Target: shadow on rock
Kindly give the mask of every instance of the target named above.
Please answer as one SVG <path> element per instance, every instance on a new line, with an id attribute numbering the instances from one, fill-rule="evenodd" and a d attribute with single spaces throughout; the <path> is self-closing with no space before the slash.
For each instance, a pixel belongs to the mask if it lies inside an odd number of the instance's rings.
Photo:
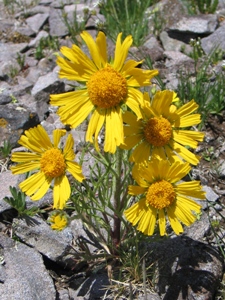
<path id="1" fill-rule="evenodd" d="M 213 299 L 213 297 L 221 279 L 223 271 L 223 257 L 217 249 L 207 244 L 193 240 L 186 236 L 179 236 L 171 239 L 154 242 L 144 244 L 144 251 L 148 253 L 147 258 L 147 264 L 155 264 L 157 277 L 155 283 L 155 287 L 158 293 L 162 296 L 164 300 L 189 299 Z"/>

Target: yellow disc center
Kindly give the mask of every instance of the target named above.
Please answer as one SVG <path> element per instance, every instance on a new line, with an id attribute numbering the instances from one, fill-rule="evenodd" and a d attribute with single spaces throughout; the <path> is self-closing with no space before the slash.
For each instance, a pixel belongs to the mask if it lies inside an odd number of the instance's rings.
<path id="1" fill-rule="evenodd" d="M 144 132 L 145 139 L 151 144 L 156 147 L 161 147 L 166 145 L 170 141 L 172 134 L 172 127 L 169 121 L 166 119 L 162 117 L 158 118 L 156 117 L 152 117 L 154 118 L 149 119 L 145 127 Z"/>
<path id="2" fill-rule="evenodd" d="M 154 207 L 159 210 L 169 206 L 173 203 L 174 199 L 175 201 L 176 194 L 172 185 L 168 182 L 164 180 L 161 180 L 154 183 L 149 187 L 146 197 L 146 204 Z"/>
<path id="3" fill-rule="evenodd" d="M 111 108 L 116 106 L 122 101 L 126 99 L 127 93 L 127 83 L 125 78 L 118 72 L 108 65 L 108 66 L 96 72 L 90 79 L 87 84 L 87 88 L 89 96 L 91 100 L 94 105 L 104 109 Z"/>
<path id="4" fill-rule="evenodd" d="M 45 175 L 50 177 L 53 178 L 61 176 L 65 172 L 66 168 L 66 165 L 64 157 L 62 153 L 59 149 L 58 149 L 53 148 L 48 150 L 44 153 L 43 154 L 41 158 L 40 164 L 41 172 L 42 170 L 45 174 Z"/>

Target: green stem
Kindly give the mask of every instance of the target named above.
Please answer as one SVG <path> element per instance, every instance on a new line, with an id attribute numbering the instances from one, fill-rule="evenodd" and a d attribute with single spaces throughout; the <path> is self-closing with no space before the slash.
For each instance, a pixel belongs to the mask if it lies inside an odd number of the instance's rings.
<path id="1" fill-rule="evenodd" d="M 120 235 L 121 225 L 120 212 L 121 206 L 120 202 L 122 177 L 122 164 L 123 150 L 118 148 L 116 154 L 116 167 L 115 165 L 116 170 L 116 174 L 114 190 L 114 213 L 113 222 L 112 239 L 113 253 L 116 254 L 119 246 L 120 244 Z"/>

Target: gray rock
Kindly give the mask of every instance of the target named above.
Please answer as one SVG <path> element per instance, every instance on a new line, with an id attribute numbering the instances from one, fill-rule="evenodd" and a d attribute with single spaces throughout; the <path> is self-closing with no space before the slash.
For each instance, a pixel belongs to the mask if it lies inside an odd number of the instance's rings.
<path id="1" fill-rule="evenodd" d="M 186 12 L 186 9 L 184 5 L 182 5 L 182 2 L 178 0 L 162 0 L 157 3 L 149 8 L 149 13 L 156 11 L 160 13 L 160 15 L 165 23 L 164 25 L 163 23 L 163 28 L 168 28 L 180 20 Z M 151 31 L 154 27 L 154 22 L 150 17 L 149 22 L 149 27 Z"/>
<path id="2" fill-rule="evenodd" d="M 48 111 L 48 107 L 49 99 L 50 94 L 56 94 L 64 92 L 64 82 L 59 80 L 58 77 L 58 67 L 56 67 L 53 71 L 43 76 L 39 77 L 31 92 L 31 93 L 35 98 L 37 106 L 36 105 L 37 111 L 37 113 L 39 117 L 40 121 L 43 121 L 45 115 Z"/>
<path id="3" fill-rule="evenodd" d="M 181 70 L 189 70 L 189 72 L 194 69 L 194 60 L 186 55 L 178 51 L 165 51 L 164 54 L 167 58 L 166 62 L 165 64 L 167 68 L 172 69 L 173 69 L 173 72 L 178 73 L 174 70 L 180 71 Z"/>
<path id="4" fill-rule="evenodd" d="M 38 95 L 38 93 L 42 92 L 43 91 L 49 91 L 50 93 L 54 93 L 54 89 L 53 86 L 58 88 L 57 86 L 64 83 L 59 82 L 58 76 L 58 72 L 59 68 L 57 67 L 56 67 L 53 72 L 52 72 L 40 77 L 39 78 L 33 88 L 31 92 L 31 93 L 34 97 Z"/>
<path id="5" fill-rule="evenodd" d="M 15 234 L 25 243 L 30 246 L 34 247 L 37 251 L 41 253 L 53 261 L 67 268 L 75 268 L 76 264 L 74 257 L 74 251 L 71 245 L 72 245 L 73 235 L 70 228 L 67 228 L 60 232 L 52 230 L 50 226 L 46 224 L 47 223 L 38 217 L 29 218 L 27 223 L 25 219 L 14 219 L 13 226 L 14 226 Z"/>
<path id="6" fill-rule="evenodd" d="M 167 32 L 165 31 L 164 31 L 160 33 L 160 39 L 162 43 L 163 47 L 165 50 L 166 51 L 176 51 L 183 52 L 187 53 L 187 54 L 191 52 L 192 50 L 191 46 L 183 42 L 176 39 L 170 38 Z"/>
<path id="7" fill-rule="evenodd" d="M 186 16 L 179 20 L 176 24 L 172 25 L 169 29 L 174 31 L 185 32 L 189 32 L 197 34 L 206 34 L 213 33 L 215 30 L 218 24 L 217 15 L 207 14 L 206 15 L 190 16 Z"/>
<path id="8" fill-rule="evenodd" d="M 201 40 L 201 44 L 204 51 L 207 54 L 211 53 L 216 47 L 225 51 L 225 24 L 220 27 L 212 34 L 207 37 L 206 37 Z"/>
<path id="9" fill-rule="evenodd" d="M 31 37 L 35 35 L 36 34 L 35 31 L 33 31 L 28 25 L 26 26 L 21 26 L 16 28 L 16 32 L 17 32 L 24 36 Z"/>
<path id="10" fill-rule="evenodd" d="M 67 35 L 69 31 L 65 24 L 63 20 L 62 11 L 58 9 L 51 8 L 49 16 L 50 36 L 55 36 L 62 37 Z"/>
<path id="11" fill-rule="evenodd" d="M 11 243 L 12 240 L 6 237 L 0 236 L 0 244 L 4 251 L 4 256 L 5 278 L 4 282 L 0 285 L 0 289 L 1 299 L 8 300 L 19 300 L 23 299 L 36 300 L 56 300 L 56 293 L 52 279 L 47 271 L 45 267 L 41 256 L 38 252 L 31 248 L 18 242 L 14 243 Z M 7 248 L 6 245 L 5 239 L 11 240 Z"/>
<path id="12" fill-rule="evenodd" d="M 219 195 L 218 195 L 213 191 L 211 187 L 207 186 L 203 186 L 203 189 L 206 193 L 206 199 L 211 202 L 215 202 L 219 199 Z"/>
<path id="13" fill-rule="evenodd" d="M 43 30 L 39 32 L 35 38 L 36 39 L 31 40 L 28 46 L 31 47 L 37 47 L 41 39 L 44 38 L 48 37 L 50 35 L 45 31 Z"/>
<path id="14" fill-rule="evenodd" d="M 225 163 L 223 159 L 221 162 L 221 164 L 219 168 L 219 177 L 221 178 L 225 178 Z"/>
<path id="15" fill-rule="evenodd" d="M 0 140 L 8 140 L 12 146 L 14 148 L 23 130 L 30 128 L 38 124 L 39 124 L 39 119 L 36 113 L 34 113 L 16 104 L 11 104 L 1 105 L 0 110 L 0 119 L 4 119 L 6 121 L 6 125 L 4 127 L 0 127 Z"/>
<path id="16" fill-rule="evenodd" d="M 199 241 L 196 241 L 184 235 L 169 239 L 165 238 L 155 242 L 154 239 L 148 243 L 143 243 L 140 245 L 140 249 L 145 256 L 146 254 L 146 265 L 154 264 L 156 277 L 155 280 L 155 288 L 164 300 L 179 299 L 213 299 L 214 295 L 222 276 L 223 270 L 223 258 L 217 249 Z"/>
<path id="17" fill-rule="evenodd" d="M 52 1 L 52 2 L 50 6 L 58 9 L 60 8 L 61 9 L 67 5 L 71 5 L 75 3 L 74 2 L 73 0 L 56 0 Z"/>
<path id="18" fill-rule="evenodd" d="M 43 14 L 44 13 L 48 13 L 50 12 L 50 8 L 48 4 L 47 6 L 47 2 L 46 5 L 41 5 L 40 1 L 39 3 L 40 5 L 35 6 L 30 8 L 28 11 L 31 15 L 34 15 L 39 13 Z M 50 2 L 52 1 L 47 1 Z"/>
<path id="19" fill-rule="evenodd" d="M 35 32 L 37 33 L 43 26 L 46 22 L 49 16 L 49 14 L 47 13 L 42 13 L 44 14 L 39 13 L 26 19 L 26 22 L 31 29 Z"/>
<path id="20" fill-rule="evenodd" d="M 185 227 L 185 231 L 184 229 L 185 235 L 194 240 L 202 240 L 209 234 L 211 226 L 209 220 L 207 213 L 204 211 L 201 212 L 203 213 L 199 216 L 199 220 L 198 220 L 189 227 Z M 201 200 L 197 203 L 201 204 Z"/>
<path id="21" fill-rule="evenodd" d="M 10 209 L 11 207 L 8 203 L 3 200 L 3 198 L 12 196 L 9 187 L 12 186 L 12 187 L 17 186 L 17 180 L 18 180 L 17 176 L 13 175 L 11 171 L 9 170 L 3 171 L 5 172 L 0 173 L 0 209 L 0 213 L 4 212 L 6 210 Z"/>
<path id="22" fill-rule="evenodd" d="M 154 62 L 158 60 L 164 59 L 163 50 L 155 36 L 150 36 L 143 45 L 138 49 L 137 53 L 139 53 L 139 56 L 142 56 L 142 58 L 148 56 L 150 56 L 151 60 Z M 138 57 L 138 59 L 141 59 L 141 57 Z"/>
<path id="23" fill-rule="evenodd" d="M 29 69 L 26 77 L 27 81 L 28 81 L 34 85 L 37 81 L 38 79 L 42 74 L 41 75 L 41 70 L 34 66 L 35 67 L 30 67 Z"/>
<path id="24" fill-rule="evenodd" d="M 21 43 L 17 44 L 9 43 L 0 43 L 0 61 L 1 63 L 17 57 L 17 53 L 22 52 L 24 52 L 28 45 L 27 43 Z"/>
<path id="25" fill-rule="evenodd" d="M 3 88 L 1 89 L 0 90 L 0 105 L 6 104 L 11 102 L 12 101 L 11 94 L 10 90 Z"/>

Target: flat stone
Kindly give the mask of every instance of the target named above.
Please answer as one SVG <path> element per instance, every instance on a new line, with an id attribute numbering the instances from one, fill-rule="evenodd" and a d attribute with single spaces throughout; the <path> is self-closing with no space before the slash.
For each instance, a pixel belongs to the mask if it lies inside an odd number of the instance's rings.
<path id="1" fill-rule="evenodd" d="M 8 203 L 3 200 L 3 198 L 7 197 L 11 197 L 12 195 L 9 188 L 10 188 L 10 186 L 14 187 L 17 186 L 18 180 L 18 178 L 15 174 L 14 176 L 10 170 L 8 170 L 1 173 L 0 174 L 0 213 L 4 212 L 6 210 L 10 209 L 11 207 Z"/>
<path id="2" fill-rule="evenodd" d="M 213 50 L 217 48 L 222 50 L 225 51 L 225 23 L 224 25 L 220 27 L 213 33 L 207 37 L 201 39 L 201 45 L 203 49 L 206 54 L 210 54 Z"/>
<path id="3" fill-rule="evenodd" d="M 37 33 L 42 27 L 46 22 L 49 16 L 49 14 L 47 13 L 42 13 L 44 14 L 39 13 L 26 19 L 26 22 L 31 29 L 35 32 Z"/>
<path id="4" fill-rule="evenodd" d="M 36 250 L 18 242 L 14 243 L 8 247 L 6 247 L 5 242 L 1 241 L 7 237 L 0 237 L 0 244 L 4 251 L 4 259 L 6 268 L 5 269 L 5 278 L 4 282 L 0 284 L 0 291 L 1 299 L 8 300 L 18 300 L 22 299 L 37 300 L 56 300 L 56 293 L 53 281 L 45 267 L 43 261 L 42 257 Z"/>
<path id="5" fill-rule="evenodd" d="M 0 43 L 0 61 L 1 63 L 11 59 L 17 57 L 17 53 L 22 52 L 24 52 L 27 47 L 28 47 L 28 43 L 20 43 L 16 44 L 10 43 Z"/>
<path id="6" fill-rule="evenodd" d="M 207 15 L 190 16 L 186 16 L 179 20 L 176 24 L 172 25 L 169 29 L 181 32 L 191 32 L 197 34 L 207 34 L 212 33 L 215 31 L 218 24 L 217 17 L 216 15 L 209 14 Z"/>

